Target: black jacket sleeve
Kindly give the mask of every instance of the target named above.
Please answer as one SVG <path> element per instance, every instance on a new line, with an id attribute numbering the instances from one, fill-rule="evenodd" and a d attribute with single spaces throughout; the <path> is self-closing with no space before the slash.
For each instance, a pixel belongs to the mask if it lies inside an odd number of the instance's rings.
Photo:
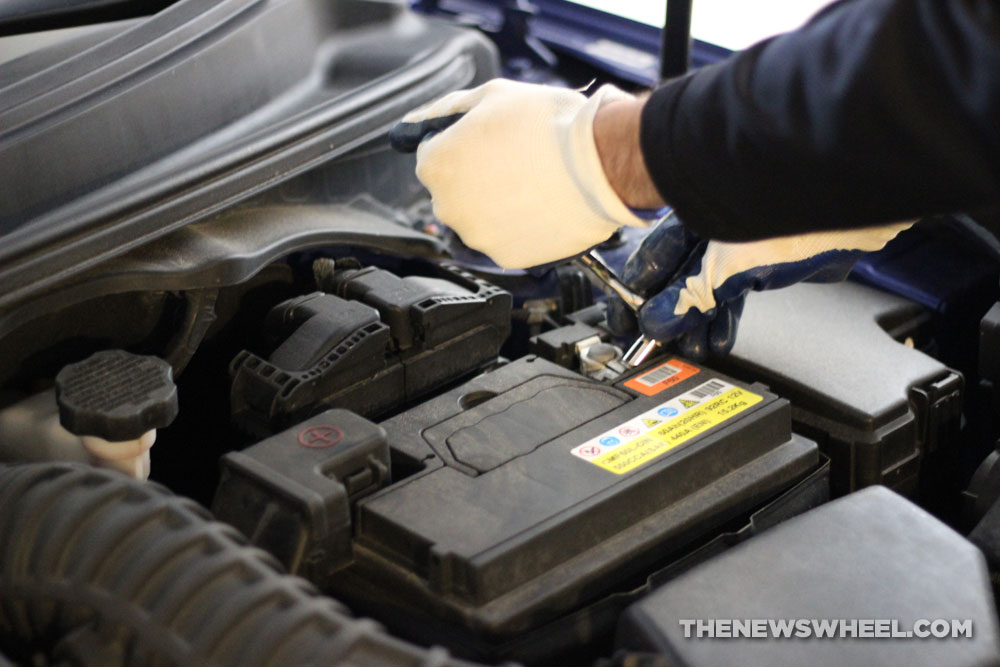
<path id="1" fill-rule="evenodd" d="M 830 6 L 799 30 L 765 41 L 724 61 L 669 82 L 652 93 L 641 118 L 641 147 L 646 164 L 660 193 L 694 231 L 706 238 L 746 240 L 824 229 L 848 228 L 1000 206 L 1000 0 L 845 0 Z"/>

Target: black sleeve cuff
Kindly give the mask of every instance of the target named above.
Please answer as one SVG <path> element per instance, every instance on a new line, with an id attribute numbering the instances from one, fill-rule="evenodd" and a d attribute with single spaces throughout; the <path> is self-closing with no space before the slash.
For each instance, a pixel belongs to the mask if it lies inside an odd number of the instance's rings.
<path id="1" fill-rule="evenodd" d="M 646 168 L 661 197 L 671 206 L 690 229 L 703 238 L 726 240 L 746 240 L 755 236 L 737 224 L 734 216 L 727 214 L 719 201 L 714 205 L 702 194 L 698 174 L 710 178 L 711 166 L 705 164 L 707 156 L 698 152 L 692 141 L 685 139 L 678 115 L 683 112 L 683 97 L 690 87 L 699 88 L 698 78 L 712 77 L 714 67 L 707 67 L 683 77 L 667 82 L 652 93 L 643 108 L 640 121 L 640 146 Z"/>

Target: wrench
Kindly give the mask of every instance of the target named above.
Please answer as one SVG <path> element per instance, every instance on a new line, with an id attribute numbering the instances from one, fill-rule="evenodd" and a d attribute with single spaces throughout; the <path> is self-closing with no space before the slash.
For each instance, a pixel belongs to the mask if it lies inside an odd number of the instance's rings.
<path id="1" fill-rule="evenodd" d="M 636 314 L 644 303 L 645 299 L 625 285 L 603 259 L 595 249 L 578 257 L 573 260 L 577 265 L 584 269 L 597 280 L 604 291 L 609 291 L 622 299 Z M 659 346 L 659 342 L 642 334 L 632 345 L 622 358 L 623 363 L 633 368 L 641 365 Z"/>
<path id="2" fill-rule="evenodd" d="M 637 313 L 645 300 L 626 286 L 606 263 L 595 249 L 573 260 L 577 265 L 587 270 L 600 284 L 603 290 L 610 291 L 621 298 Z M 391 129 L 389 137 L 392 148 L 402 152 L 414 152 L 422 140 L 434 133 L 445 129 L 460 119 L 465 114 L 459 113 L 448 116 L 430 119 L 417 123 L 399 123 Z M 642 335 L 633 344 L 621 359 L 628 367 L 636 367 L 642 364 L 656 349 L 659 345 L 658 341 Z"/>

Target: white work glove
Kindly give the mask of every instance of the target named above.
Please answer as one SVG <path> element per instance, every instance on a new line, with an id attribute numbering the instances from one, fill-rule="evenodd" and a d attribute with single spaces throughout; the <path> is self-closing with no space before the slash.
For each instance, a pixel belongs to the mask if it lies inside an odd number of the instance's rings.
<path id="1" fill-rule="evenodd" d="M 471 90 L 454 92 L 405 116 L 390 135 L 396 149 L 417 151 L 417 176 L 431 193 L 435 216 L 455 231 L 466 245 L 487 255 L 502 268 L 528 268 L 579 254 L 603 242 L 622 225 L 645 226 L 649 223 L 635 216 L 618 197 L 606 178 L 594 140 L 593 123 L 596 112 L 605 103 L 630 96 L 608 84 L 588 98 L 579 92 L 562 88 L 497 79 Z"/>

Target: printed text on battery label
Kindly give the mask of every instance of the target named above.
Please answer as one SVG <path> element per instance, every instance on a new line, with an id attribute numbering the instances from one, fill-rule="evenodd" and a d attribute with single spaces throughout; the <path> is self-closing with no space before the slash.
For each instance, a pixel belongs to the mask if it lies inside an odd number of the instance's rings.
<path id="1" fill-rule="evenodd" d="M 570 453 L 579 458 L 591 462 L 615 449 L 644 436 L 650 435 L 651 431 L 666 424 L 682 423 L 681 417 L 687 415 L 699 407 L 711 402 L 737 387 L 721 378 L 712 378 L 687 391 L 673 397 L 624 422 L 620 423 L 573 448 Z M 691 367 L 665 380 L 668 383 L 690 371 L 698 372 L 697 368 Z M 688 366 L 679 360 L 671 360 L 668 365 L 676 364 L 680 367 Z M 652 393 L 658 393 L 665 383 L 661 383 Z M 629 382 L 635 382 L 635 378 Z"/>
<path id="2" fill-rule="evenodd" d="M 624 474 L 654 459 L 758 403 L 763 400 L 761 396 L 740 388 L 736 387 L 675 418 L 668 420 L 639 437 L 624 443 L 605 453 L 589 460 L 595 464 L 615 474 Z"/>

